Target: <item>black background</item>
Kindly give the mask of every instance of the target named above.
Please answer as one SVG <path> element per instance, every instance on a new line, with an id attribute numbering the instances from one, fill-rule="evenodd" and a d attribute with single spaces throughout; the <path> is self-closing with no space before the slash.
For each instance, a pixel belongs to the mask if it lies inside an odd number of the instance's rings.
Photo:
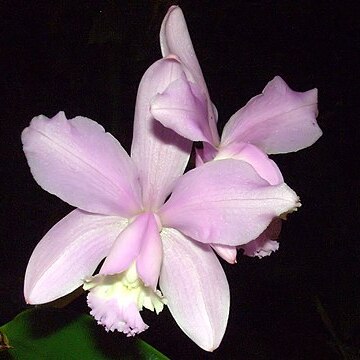
<path id="1" fill-rule="evenodd" d="M 231 309 L 228 327 L 220 348 L 211 354 L 202 351 L 182 333 L 167 310 L 158 316 L 142 312 L 150 327 L 141 337 L 173 359 L 360 359 L 360 298 L 359 267 L 360 253 L 357 232 L 358 207 L 357 140 L 359 109 L 357 103 L 359 32 L 354 2 L 273 1 L 229 1 L 180 1 L 211 96 L 219 111 L 219 127 L 223 126 L 229 117 L 262 89 L 276 75 L 281 75 L 293 90 L 302 91 L 317 87 L 319 91 L 319 124 L 325 134 L 314 146 L 296 153 L 274 156 L 288 184 L 300 195 L 303 205 L 299 212 L 290 216 L 282 230 L 280 250 L 268 258 L 260 260 L 238 256 L 238 264 L 234 266 L 223 263 L 231 288 Z M 1 154 L 0 323 L 5 323 L 25 307 L 22 292 L 23 278 L 27 262 L 34 247 L 48 229 L 70 211 L 71 207 L 41 189 L 32 178 L 21 148 L 20 134 L 34 116 L 44 114 L 50 117 L 64 109 L 68 118 L 80 115 L 96 120 L 117 137 L 126 149 L 130 149 L 134 106 L 138 83 L 146 68 L 161 56 L 158 41 L 158 34 L 161 22 L 172 1 L 2 1 L 0 7 L 1 33 Z M 86 311 L 85 300 L 82 296 L 68 307 Z M 122 334 L 113 334 L 123 340 Z"/>

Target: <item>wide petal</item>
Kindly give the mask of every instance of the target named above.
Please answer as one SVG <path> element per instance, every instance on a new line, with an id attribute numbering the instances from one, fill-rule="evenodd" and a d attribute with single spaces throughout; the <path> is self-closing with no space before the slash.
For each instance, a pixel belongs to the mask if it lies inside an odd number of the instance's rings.
<path id="1" fill-rule="evenodd" d="M 42 188 L 74 206 L 89 212 L 113 215 L 118 215 L 126 217 L 135 213 L 141 208 L 140 189 L 136 168 L 128 155 L 115 138 L 110 134 L 105 132 L 103 127 L 94 121 L 83 117 L 67 120 L 63 112 L 59 112 L 56 116 L 50 119 L 44 116 L 35 117 L 31 122 L 30 126 L 23 131 L 22 136 L 23 147 L 33 176 Z"/>
<path id="2" fill-rule="evenodd" d="M 171 196 L 159 212 L 163 226 L 175 228 L 190 237 L 200 242 L 212 244 L 239 245 L 244 244 L 254 239 L 264 231 L 273 218 L 295 210 L 300 205 L 297 195 L 284 183 L 277 185 L 271 185 L 259 176 L 252 166 L 242 160 L 225 159 L 212 161 L 190 171 L 181 177 L 177 183 Z"/>
<path id="3" fill-rule="evenodd" d="M 162 93 L 168 86 L 172 82 L 180 78 L 185 76 L 180 63 L 174 58 L 167 58 L 155 62 L 145 73 L 140 83 L 136 103 L 133 141 L 131 151 L 131 155 L 138 168 L 142 187 L 144 207 L 148 210 L 155 210 L 161 205 L 172 190 L 175 181 L 184 171 L 188 161 L 191 149 L 192 143 L 188 140 L 179 135 L 172 130 L 166 128 L 157 121 L 155 121 L 150 111 L 150 102 L 157 93 Z"/>
<path id="4" fill-rule="evenodd" d="M 272 185 L 277 185 L 283 182 L 284 180 L 280 170 L 274 161 L 269 158 L 266 153 L 265 153 L 256 146 L 251 144 L 239 142 L 240 143 L 232 143 L 225 147 L 221 147 L 218 153 L 215 158 L 217 160 L 229 158 L 245 161 L 251 165 L 262 178 L 266 180 Z"/>
<path id="5" fill-rule="evenodd" d="M 121 273 L 130 267 L 130 266 L 136 260 L 136 269 L 138 274 L 146 286 L 150 286 L 155 289 L 158 281 L 162 257 L 162 251 L 160 238 L 157 223 L 152 213 L 142 213 L 135 218 L 121 233 L 110 250 L 108 255 L 101 268 L 99 273 L 103 275 L 111 275 Z"/>
<path id="6" fill-rule="evenodd" d="M 178 79 L 169 85 L 163 93 L 156 96 L 153 100 L 151 106 L 151 112 L 155 119 L 159 121 L 166 127 L 175 131 L 180 135 L 192 141 L 201 141 L 212 142 L 211 133 L 208 121 L 207 104 L 207 100 L 197 85 L 184 79 Z"/>
<path id="7" fill-rule="evenodd" d="M 176 55 L 184 66 L 186 74 L 189 80 L 198 84 L 207 98 L 208 112 L 208 121 L 211 132 L 213 145 L 217 146 L 219 142 L 219 137 L 216 126 L 217 117 L 217 113 L 215 108 L 211 102 L 207 87 L 195 52 L 192 43 L 184 16 L 180 7 L 176 6 L 171 6 L 168 11 L 162 23 L 160 34 L 160 44 L 163 56 L 168 56 L 170 53 Z"/>
<path id="8" fill-rule="evenodd" d="M 38 304 L 50 302 L 71 292 L 81 285 L 85 277 L 91 276 L 100 262 L 107 254 L 116 238 L 126 225 L 128 220 L 117 216 L 108 216 L 92 214 L 76 209 L 55 225 L 38 244 L 32 254 L 28 264 L 25 276 L 24 293 L 27 303 Z"/>
<path id="9" fill-rule="evenodd" d="M 192 242 L 191 239 L 187 238 L 179 232 L 173 229 L 164 228 L 161 234 L 163 242 L 164 255 L 160 278 L 160 288 L 167 299 L 170 312 L 181 329 L 199 346 L 205 350 L 212 351 L 218 347 L 223 337 L 227 324 L 230 301 L 229 286 L 224 271 L 210 246 Z"/>
<path id="10" fill-rule="evenodd" d="M 322 133 L 316 121 L 317 111 L 317 89 L 310 90 L 306 92 L 296 92 L 290 89 L 278 75 L 264 87 L 263 93 L 253 98 L 242 108 L 232 116 L 224 128 L 221 141 L 222 145 L 227 145 L 233 142 L 249 142 L 259 147 L 268 154 L 292 152 L 305 148 L 311 145 L 320 137 Z"/>

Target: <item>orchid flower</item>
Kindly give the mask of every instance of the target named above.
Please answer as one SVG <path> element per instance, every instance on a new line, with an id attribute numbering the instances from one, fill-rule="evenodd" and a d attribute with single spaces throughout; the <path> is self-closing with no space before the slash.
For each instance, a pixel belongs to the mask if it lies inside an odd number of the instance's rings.
<path id="1" fill-rule="evenodd" d="M 174 54 L 182 64 L 188 80 L 180 79 L 173 83 L 162 93 L 157 95 L 152 102 L 151 111 L 155 118 L 165 126 L 172 129 L 182 136 L 193 141 L 203 141 L 203 149 L 197 149 L 196 162 L 198 166 L 208 161 L 231 158 L 241 160 L 250 164 L 262 178 L 272 185 L 277 185 L 284 182 L 281 172 L 274 161 L 270 159 L 267 154 L 285 153 L 302 149 L 311 145 L 320 137 L 322 133 L 316 121 L 317 111 L 317 88 L 303 93 L 291 90 L 283 80 L 278 76 L 268 83 L 261 94 L 253 98 L 242 108 L 235 113 L 226 124 L 220 138 L 216 129 L 217 111 L 211 100 L 201 69 L 194 50 L 183 14 L 180 8 L 173 5 L 168 11 L 163 21 L 160 33 L 160 43 L 163 55 Z M 275 240 L 280 232 L 281 222 L 274 218 L 274 222 L 260 238 L 242 246 L 246 255 L 263 257 L 278 249 L 278 244 Z M 236 249 L 232 247 L 214 245 L 214 249 L 226 260 L 231 263 L 236 262 Z M 188 94 L 195 96 L 194 104 L 182 101 Z"/>
<path id="2" fill-rule="evenodd" d="M 101 125 L 85 117 L 78 117 L 68 120 L 62 111 L 50 119 L 44 116 L 35 117 L 22 134 L 23 147 L 33 176 L 40 186 L 76 208 L 52 228 L 37 245 L 29 261 L 25 276 L 24 293 L 27 302 L 31 304 L 46 303 L 66 295 L 80 286 L 89 291 L 87 299 L 92 315 L 108 331 L 116 330 L 132 336 L 148 328 L 139 312 L 145 308 L 160 313 L 165 304 L 182 330 L 201 348 L 210 351 L 218 347 L 225 331 L 228 317 L 230 300 L 228 283 L 220 263 L 210 245 L 237 246 L 249 242 L 265 230 L 273 218 L 294 210 L 299 204 L 297 195 L 286 184 L 270 185 L 245 161 L 226 159 L 210 162 L 183 174 L 190 155 L 192 143 L 154 120 L 150 110 L 152 98 L 180 79 L 186 78 L 181 64 L 171 55 L 153 64 L 145 73 L 139 86 L 135 112 L 134 131 L 130 157 L 115 138 L 105 131 Z M 183 102 L 193 102 L 197 99 L 188 93 Z M 93 274 L 104 258 L 99 273 Z"/>

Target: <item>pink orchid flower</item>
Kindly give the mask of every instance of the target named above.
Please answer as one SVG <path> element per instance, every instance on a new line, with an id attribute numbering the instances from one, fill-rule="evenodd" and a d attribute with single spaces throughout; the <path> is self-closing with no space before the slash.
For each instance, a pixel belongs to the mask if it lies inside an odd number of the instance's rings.
<path id="1" fill-rule="evenodd" d="M 227 279 L 215 254 L 209 244 L 236 246 L 250 241 L 263 232 L 274 217 L 294 210 L 299 205 L 297 196 L 286 184 L 272 185 L 260 177 L 250 165 L 243 161 L 226 159 L 210 162 L 183 175 L 193 143 L 154 120 L 150 110 L 150 102 L 155 95 L 162 92 L 171 84 L 185 77 L 182 65 L 171 56 L 154 63 L 144 74 L 139 87 L 135 111 L 134 132 L 130 158 L 117 140 L 104 130 L 98 123 L 83 117 L 68 120 L 62 111 L 51 119 L 41 116 L 34 118 L 22 134 L 24 149 L 32 174 L 40 186 L 76 208 L 49 231 L 35 248 L 26 271 L 24 289 L 26 301 L 31 304 L 42 304 L 64 296 L 82 285 L 88 292 L 88 304 L 95 319 L 109 331 L 117 330 L 130 336 L 142 332 L 148 327 L 141 318 L 140 311 L 144 308 L 160 313 L 166 303 L 181 329 L 201 348 L 210 351 L 218 347 L 224 334 L 228 318 L 230 297 Z M 194 96 L 188 94 L 183 101 L 194 101 Z M 92 275 L 103 259 L 99 274 Z"/>
<path id="2" fill-rule="evenodd" d="M 291 90 L 283 80 L 278 76 L 268 83 L 261 94 L 253 98 L 242 108 L 235 113 L 226 124 L 220 138 L 216 129 L 217 111 L 211 101 L 203 75 L 192 44 L 183 13 L 179 7 L 173 5 L 168 11 L 162 23 L 160 34 L 160 43 L 163 55 L 174 54 L 182 64 L 188 79 L 180 79 L 173 83 L 162 93 L 157 95 L 152 102 L 151 111 L 155 118 L 165 126 L 172 129 L 187 139 L 203 142 L 203 149 L 197 151 L 197 166 L 209 161 L 229 158 L 242 160 L 250 164 L 262 178 L 272 185 L 277 185 L 284 182 L 281 172 L 274 161 L 270 160 L 267 154 L 285 153 L 299 150 L 311 145 L 320 137 L 322 133 L 316 121 L 317 111 L 317 88 L 303 93 Z M 263 257 L 278 249 L 278 244 L 275 240 L 280 233 L 281 223 L 280 219 L 275 220 L 262 235 L 248 244 L 242 246 L 245 255 Z M 222 245 L 213 245 L 218 254 L 230 263 L 236 262 L 236 248 Z M 193 102 L 183 100 L 192 94 Z"/>

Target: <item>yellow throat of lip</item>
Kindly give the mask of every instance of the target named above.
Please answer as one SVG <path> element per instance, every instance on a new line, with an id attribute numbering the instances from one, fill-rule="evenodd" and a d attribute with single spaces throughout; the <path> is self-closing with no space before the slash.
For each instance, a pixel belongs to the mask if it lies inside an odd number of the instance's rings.
<path id="1" fill-rule="evenodd" d="M 125 271 L 119 274 L 109 275 L 95 275 L 84 280 L 83 289 L 91 291 L 99 297 L 106 299 L 116 298 L 123 305 L 131 303 L 135 303 L 139 311 L 144 307 L 152 311 L 156 311 L 157 314 L 162 311 L 163 307 L 167 302 L 159 290 L 154 291 L 145 285 L 139 277 L 136 268 L 136 262 L 133 262 L 131 266 Z"/>

